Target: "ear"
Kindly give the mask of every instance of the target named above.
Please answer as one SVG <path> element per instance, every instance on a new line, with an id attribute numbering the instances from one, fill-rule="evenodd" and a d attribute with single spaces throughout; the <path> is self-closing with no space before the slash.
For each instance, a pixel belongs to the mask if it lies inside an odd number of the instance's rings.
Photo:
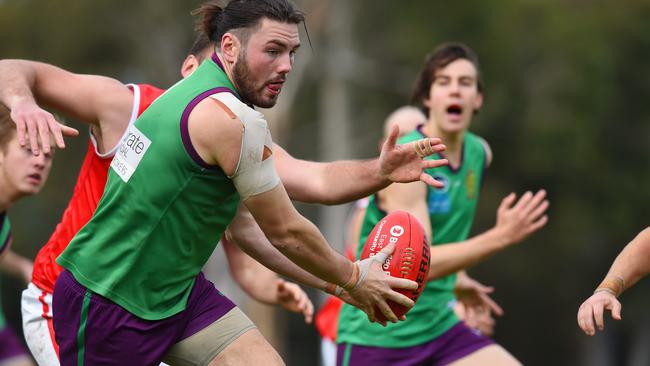
<path id="1" fill-rule="evenodd" d="M 181 69 L 181 75 L 185 78 L 192 74 L 193 73 L 199 65 L 199 62 L 197 58 L 193 55 L 188 55 L 184 61 L 183 61 Z"/>
<path id="2" fill-rule="evenodd" d="M 221 40 L 221 46 L 220 50 L 221 55 L 224 59 L 224 61 L 231 64 L 235 62 L 241 50 L 241 44 L 238 38 L 232 33 L 227 32 L 223 36 Z"/>

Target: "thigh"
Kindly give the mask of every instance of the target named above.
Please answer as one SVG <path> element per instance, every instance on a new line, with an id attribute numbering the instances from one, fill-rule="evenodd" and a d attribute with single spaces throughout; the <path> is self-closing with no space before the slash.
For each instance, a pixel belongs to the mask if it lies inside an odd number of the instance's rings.
<path id="1" fill-rule="evenodd" d="M 6 326 L 0 330 L 0 366 L 12 364 L 25 365 L 23 364 L 31 365 L 27 352 L 19 339 L 19 338 L 9 326 Z"/>
<path id="2" fill-rule="evenodd" d="M 474 354 L 483 349 L 495 345 L 493 340 L 480 334 L 463 323 L 459 322 L 444 333 L 438 337 L 426 344 L 426 350 L 431 356 L 426 365 L 429 366 L 438 366 L 449 365 L 459 360 L 464 359 L 470 355 Z"/>
<path id="3" fill-rule="evenodd" d="M 279 355 L 257 329 L 254 328 L 247 331 L 231 343 L 209 363 L 209 366 L 257 366 L 261 365 L 268 366 L 284 366 L 285 364 Z"/>
<path id="4" fill-rule="evenodd" d="M 166 355 L 163 360 L 170 365 L 177 366 L 189 366 L 208 365 L 218 355 L 227 350 L 229 346 L 255 327 L 251 320 L 238 308 L 235 307 L 216 321 L 201 330 L 177 343 L 173 346 Z"/>
<path id="5" fill-rule="evenodd" d="M 178 315 L 158 321 L 151 321 L 140 319 L 109 300 L 87 290 L 75 281 L 70 272 L 64 271 L 57 281 L 53 296 L 53 311 L 56 340 L 59 345 L 59 353 L 61 365 L 126 366 L 126 365 L 157 366 L 164 355 L 174 342 L 175 337 L 180 331 L 181 323 Z"/>
<path id="6" fill-rule="evenodd" d="M 502 347 L 496 344 L 494 344 L 480 349 L 448 365 L 451 366 L 480 366 L 484 365 L 497 366 L 518 366 L 523 365 Z"/>
<path id="7" fill-rule="evenodd" d="M 390 348 L 363 346 L 345 343 L 339 343 L 336 355 L 337 361 L 336 366 L 422 366 L 426 365 L 426 361 L 430 356 L 424 346 L 420 346 L 397 348 Z"/>
<path id="8" fill-rule="evenodd" d="M 33 356 L 39 365 L 44 366 L 59 366 L 58 354 L 58 347 L 54 339 L 54 332 L 52 322 L 52 295 L 41 290 L 31 283 L 29 283 L 28 288 L 23 291 L 21 301 L 21 306 L 23 329 L 25 340 Z"/>

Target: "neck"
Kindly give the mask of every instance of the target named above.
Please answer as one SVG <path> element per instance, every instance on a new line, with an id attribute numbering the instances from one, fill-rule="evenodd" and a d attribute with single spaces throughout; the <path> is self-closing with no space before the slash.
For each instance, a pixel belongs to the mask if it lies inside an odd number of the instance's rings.
<path id="1" fill-rule="evenodd" d="M 224 72 L 235 88 L 237 88 L 237 86 L 234 81 L 233 72 L 233 65 L 235 64 L 225 62 L 220 52 L 217 49 L 213 55 L 213 60 Z"/>
<path id="2" fill-rule="evenodd" d="M 425 134 L 430 137 L 437 137 L 441 139 L 443 144 L 447 147 L 444 154 L 450 156 L 455 156 L 459 155 L 462 151 L 464 135 L 464 131 L 457 133 L 448 133 L 440 129 L 435 121 L 429 120 L 423 127 L 422 129 Z"/>
<path id="3" fill-rule="evenodd" d="M 0 212 L 6 211 L 16 200 L 20 198 L 20 194 L 11 189 L 0 189 Z M 6 184 L 2 184 L 0 187 L 6 187 Z"/>

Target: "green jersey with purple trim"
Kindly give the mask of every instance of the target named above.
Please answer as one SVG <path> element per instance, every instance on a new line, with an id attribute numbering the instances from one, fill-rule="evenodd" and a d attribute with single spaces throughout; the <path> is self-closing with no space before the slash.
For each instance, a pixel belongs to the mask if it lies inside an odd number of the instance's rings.
<path id="1" fill-rule="evenodd" d="M 345 303 L 340 313 L 337 342 L 368 346 L 391 348 L 410 347 L 428 342 L 441 335 L 459 322 L 450 305 L 455 298 L 454 289 L 457 275 L 453 274 L 436 280 L 428 281 L 423 292 L 413 308 L 406 314 L 407 320 L 394 324 L 390 323 L 385 327 L 368 321 L 366 315 L 362 311 Z M 432 232 L 432 245 L 459 242 L 468 238 L 477 204 L 480 184 L 486 164 L 486 155 L 484 146 L 479 137 L 468 132 L 464 137 L 463 154 L 460 167 L 455 170 L 448 166 L 431 169 L 427 169 L 427 173 L 445 184 L 444 188 L 438 189 L 429 186 L 427 190 L 427 200 Z M 362 226 L 357 254 L 359 258 L 368 236 L 374 227 L 386 214 L 378 205 L 375 195 L 370 200 Z M 400 139 L 399 143 L 408 143 L 425 137 L 420 131 L 416 130 Z M 426 159 L 440 159 L 439 154 Z"/>
<path id="2" fill-rule="evenodd" d="M 189 77 L 179 82 L 155 100 L 127 130 L 112 162 L 105 190 L 93 217 L 72 240 L 56 261 L 71 272 L 78 282 L 90 290 L 107 298 L 139 317 L 148 320 L 157 320 L 169 317 L 184 310 L 196 277 L 213 251 L 225 229 L 235 215 L 240 198 L 232 182 L 219 167 L 207 165 L 200 157 L 190 142 L 188 126 L 189 114 L 198 103 L 211 95 L 223 92 L 235 93 L 235 89 L 222 69 L 209 58 Z"/>
<path id="3" fill-rule="evenodd" d="M 4 252 L 8 250 L 12 240 L 11 230 L 11 226 L 8 217 L 5 212 L 0 213 L 0 258 L 2 258 Z M 0 330 L 4 329 L 6 325 L 6 320 L 0 304 L 0 326 Z M 0 303 L 2 302 L 0 297 Z"/>

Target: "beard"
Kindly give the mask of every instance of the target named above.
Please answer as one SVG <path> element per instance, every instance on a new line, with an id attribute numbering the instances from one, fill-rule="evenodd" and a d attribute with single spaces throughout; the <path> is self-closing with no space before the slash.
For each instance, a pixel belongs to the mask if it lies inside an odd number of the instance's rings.
<path id="1" fill-rule="evenodd" d="M 245 102 L 263 108 L 271 108 L 277 103 L 277 95 L 272 97 L 264 98 L 264 92 L 265 84 L 262 85 L 258 91 L 256 84 L 247 62 L 246 54 L 243 50 L 233 68 L 233 80 L 239 94 Z"/>

